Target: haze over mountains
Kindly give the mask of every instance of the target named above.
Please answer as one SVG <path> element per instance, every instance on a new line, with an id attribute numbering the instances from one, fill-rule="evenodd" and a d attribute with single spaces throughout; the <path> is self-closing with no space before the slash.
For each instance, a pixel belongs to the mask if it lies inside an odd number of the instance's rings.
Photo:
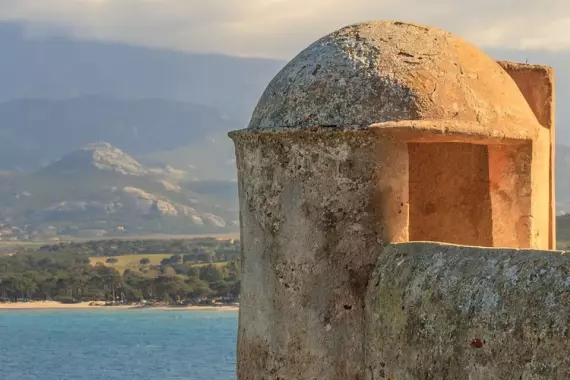
<path id="1" fill-rule="evenodd" d="M 0 46 L 6 53 L 2 59 L 0 74 L 2 85 L 0 89 L 0 101 L 24 98 L 64 99 L 87 95 L 102 95 L 125 99 L 155 99 L 172 100 L 216 107 L 221 115 L 244 122 L 269 79 L 279 70 L 283 62 L 273 60 L 215 55 L 193 54 L 131 46 L 124 44 L 73 40 L 62 38 L 27 38 L 19 25 L 14 23 L 0 23 Z"/>
<path id="2" fill-rule="evenodd" d="M 17 24 L 0 23 L 0 47 L 5 53 L 0 64 L 0 169 L 7 172 L 0 178 L 0 222 L 12 225 L 29 224 L 44 229 L 49 226 L 62 230 L 79 229 L 114 231 L 120 226 L 152 232 L 236 230 L 237 210 L 233 145 L 226 135 L 229 130 L 245 127 L 252 110 L 266 85 L 286 62 L 276 60 L 182 53 L 111 43 L 72 40 L 63 38 L 27 39 Z M 558 143 L 570 145 L 569 110 L 564 106 L 570 85 L 567 69 L 570 65 L 570 53 L 488 49 L 494 58 L 552 65 L 556 69 L 557 83 Z M 570 149 L 560 146 L 558 153 L 557 179 L 559 208 L 570 209 Z M 146 199 L 148 210 L 136 203 L 133 199 Z M 189 228 L 172 227 L 186 223 Z M 113 210 L 114 202 L 122 206 Z M 145 223 L 132 222 L 144 219 Z"/>
<path id="3" fill-rule="evenodd" d="M 173 234 L 212 233 L 234 231 L 238 228 L 237 216 L 236 183 L 231 181 L 189 181 L 187 172 L 170 167 L 150 167 L 142 164 L 126 153 L 108 143 L 101 142 L 91 144 L 71 152 L 60 159 L 39 170 L 25 173 L 8 173 L 0 176 L 0 208 L 4 224 L 17 227 L 11 233 L 1 232 L 9 238 L 15 236 L 33 238 L 43 238 L 61 235 L 80 237 L 117 236 L 129 234 L 169 233 Z"/>

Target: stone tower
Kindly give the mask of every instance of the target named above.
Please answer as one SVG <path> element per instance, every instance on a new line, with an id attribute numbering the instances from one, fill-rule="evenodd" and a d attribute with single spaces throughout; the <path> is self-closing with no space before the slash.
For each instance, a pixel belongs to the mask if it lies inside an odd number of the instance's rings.
<path id="1" fill-rule="evenodd" d="M 318 40 L 289 62 L 268 85 L 256 108 L 247 129 L 230 133 L 236 147 L 239 186 L 243 273 L 238 345 L 238 375 L 240 380 L 343 379 L 364 379 L 366 342 L 365 295 L 371 274 L 378 257 L 378 245 L 416 241 L 427 241 L 486 247 L 553 249 L 555 244 L 553 174 L 553 75 L 548 67 L 494 61 L 479 49 L 453 35 L 436 28 L 401 22 L 381 21 L 348 26 Z"/>

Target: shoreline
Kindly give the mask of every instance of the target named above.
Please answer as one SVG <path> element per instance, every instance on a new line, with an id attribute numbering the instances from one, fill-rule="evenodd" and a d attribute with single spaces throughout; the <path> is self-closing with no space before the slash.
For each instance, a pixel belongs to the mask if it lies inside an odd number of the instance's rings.
<path id="1" fill-rule="evenodd" d="M 234 312 L 239 310 L 239 306 L 183 306 L 174 306 L 158 305 L 154 306 L 136 305 L 126 305 L 106 306 L 102 303 L 82 302 L 74 304 L 65 304 L 54 301 L 33 301 L 29 302 L 22 302 L 0 303 L 0 312 L 7 310 L 66 310 L 153 310 L 176 311 L 207 311 Z"/>

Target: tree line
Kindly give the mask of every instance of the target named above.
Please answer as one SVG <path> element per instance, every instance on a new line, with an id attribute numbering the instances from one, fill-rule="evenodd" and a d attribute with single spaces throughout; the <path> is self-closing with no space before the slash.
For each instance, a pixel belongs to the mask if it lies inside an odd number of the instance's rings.
<path id="1" fill-rule="evenodd" d="M 192 261 L 201 262 L 238 261 L 240 257 L 240 241 L 231 239 L 223 240 L 219 240 L 215 238 L 193 238 L 195 239 L 147 240 L 119 240 L 121 239 L 81 242 L 64 242 L 56 244 L 46 245 L 39 247 L 39 252 L 53 252 L 75 254 L 81 254 L 93 257 L 133 255 L 138 254 L 182 254 L 188 261 L 192 255 Z"/>
<path id="2" fill-rule="evenodd" d="M 240 266 L 239 261 L 216 263 L 206 261 L 198 265 L 191 254 L 185 261 L 182 255 L 174 255 L 169 259 L 163 260 L 160 265 L 149 266 L 142 263 L 139 269 L 128 269 L 123 273 L 110 266 L 101 263 L 90 265 L 89 254 L 67 248 L 52 250 L 42 249 L 36 251 L 25 250 L 9 256 L 0 257 L 0 301 L 31 300 L 57 300 L 61 302 L 102 301 L 132 303 L 142 301 L 155 301 L 189 303 L 195 303 L 205 298 L 218 298 L 230 300 L 239 297 L 240 280 L 239 276 Z"/>

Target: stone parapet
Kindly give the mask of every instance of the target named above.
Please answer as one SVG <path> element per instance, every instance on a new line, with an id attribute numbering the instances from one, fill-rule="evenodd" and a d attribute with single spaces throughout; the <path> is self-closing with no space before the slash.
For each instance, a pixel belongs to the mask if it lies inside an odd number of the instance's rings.
<path id="1" fill-rule="evenodd" d="M 412 380 L 445 379 L 496 380 L 515 379 L 570 379 L 570 256 L 562 252 L 475 247 L 423 242 L 410 242 L 379 247 L 379 259 L 369 283 L 365 304 L 366 380 L 391 379 Z"/>

